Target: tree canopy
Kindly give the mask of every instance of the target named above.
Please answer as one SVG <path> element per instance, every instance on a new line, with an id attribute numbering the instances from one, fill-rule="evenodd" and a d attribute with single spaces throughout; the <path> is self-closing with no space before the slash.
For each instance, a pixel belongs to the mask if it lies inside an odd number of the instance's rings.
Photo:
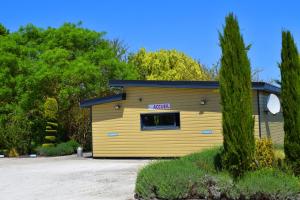
<path id="1" fill-rule="evenodd" d="M 79 102 L 84 99 L 98 96 L 102 96 L 108 93 L 107 86 L 108 79 L 138 79 L 138 74 L 134 67 L 122 59 L 124 52 L 121 44 L 116 41 L 104 39 L 104 32 L 98 32 L 83 28 L 79 25 L 70 23 L 65 23 L 62 27 L 42 29 L 30 24 L 19 29 L 18 31 L 10 33 L 4 26 L 0 26 L 0 125 L 4 127 L 10 124 L 14 116 L 18 116 L 22 119 L 28 121 L 26 128 L 33 133 L 31 140 L 39 141 L 42 138 L 41 133 L 43 129 L 43 106 L 47 97 L 55 98 L 58 102 L 59 112 L 59 121 L 66 138 L 76 133 L 78 129 L 76 120 L 82 120 L 83 117 L 77 117 L 83 113 L 79 108 Z"/>
<path id="2" fill-rule="evenodd" d="M 210 80 L 209 76 L 198 62 L 185 54 L 181 52 L 174 50 L 161 50 L 154 52 L 148 52 L 143 48 L 129 58 L 129 62 L 135 66 L 136 66 L 140 76 L 140 79 L 153 80 Z"/>
<path id="3" fill-rule="evenodd" d="M 49 116 L 44 114 L 44 106 L 47 99 L 57 100 L 57 118 L 60 140 L 75 139 L 84 146 L 92 143 L 86 138 L 90 138 L 89 125 L 89 110 L 79 108 L 79 103 L 85 99 L 104 96 L 112 92 L 108 87 L 108 79 L 120 79 L 167 80 L 209 80 L 214 77 L 199 62 L 183 53 L 175 50 L 161 50 L 154 52 L 147 52 L 144 48 L 133 54 L 129 54 L 126 47 L 118 39 L 114 40 L 105 39 L 105 33 L 83 28 L 80 24 L 66 23 L 57 28 L 50 27 L 43 29 L 30 24 L 20 27 L 18 31 L 11 32 L 0 23 L 0 141 L 11 141 L 15 138 L 15 142 L 0 142 L 0 149 L 13 147 L 8 143 L 13 144 L 21 154 L 30 151 L 32 144 L 41 144 L 44 139 L 45 126 Z M 10 140 L 8 136 L 18 135 Z"/>

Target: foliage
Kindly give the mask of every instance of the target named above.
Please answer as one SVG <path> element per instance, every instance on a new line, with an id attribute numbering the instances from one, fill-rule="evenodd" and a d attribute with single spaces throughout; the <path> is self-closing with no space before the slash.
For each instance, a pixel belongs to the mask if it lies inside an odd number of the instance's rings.
<path id="1" fill-rule="evenodd" d="M 251 172 L 246 173 L 244 177 L 237 183 L 238 192 L 248 199 L 296 199 L 298 194 L 300 193 L 300 188 L 299 179 L 291 175 L 289 175 L 278 170 L 270 169 L 262 169 L 257 171 Z"/>
<path id="2" fill-rule="evenodd" d="M 70 140 L 66 143 L 74 149 L 74 150 L 78 150 L 77 149 L 80 145 L 77 141 L 72 139 L 73 140 Z"/>
<path id="3" fill-rule="evenodd" d="M 42 156 L 60 156 L 74 154 L 72 153 L 76 152 L 77 147 L 79 147 L 79 145 L 76 141 L 72 140 L 69 141 L 64 143 L 57 144 L 55 147 L 54 145 L 48 146 L 41 146 L 37 148 L 37 153 Z"/>
<path id="4" fill-rule="evenodd" d="M 44 142 L 47 142 L 45 143 L 43 144 L 47 144 L 46 143 L 50 144 L 52 143 L 55 144 L 57 140 L 56 138 L 58 137 L 56 137 L 58 130 L 57 132 L 58 125 L 57 123 L 49 122 L 46 123 L 46 127 L 45 134 L 46 134 L 44 138 Z"/>
<path id="5" fill-rule="evenodd" d="M 203 66 L 203 69 L 208 76 L 209 76 L 210 80 L 214 81 L 218 81 L 219 79 L 220 73 L 220 69 L 219 62 L 216 62 L 218 63 L 212 65 L 211 67 Z M 254 68 L 256 69 L 252 69 L 251 78 L 252 81 L 257 82 L 262 81 L 264 80 L 260 79 L 260 74 L 263 70 L 259 68 Z M 278 84 L 277 80 L 276 83 Z"/>
<path id="6" fill-rule="evenodd" d="M 293 37 L 289 31 L 282 31 L 282 40 L 281 61 L 280 65 L 281 73 L 281 88 L 282 106 L 284 121 L 284 129 L 285 133 L 284 146 L 285 156 L 287 160 L 293 167 L 296 174 L 300 175 L 300 103 L 300 67 L 299 56 L 297 48 L 295 43 Z"/>
<path id="7" fill-rule="evenodd" d="M 42 147 L 54 147 L 56 145 L 53 143 L 46 143 L 42 144 Z"/>
<path id="8" fill-rule="evenodd" d="M 58 125 L 57 121 L 58 113 L 58 104 L 55 98 L 47 98 L 44 105 L 44 116 L 45 120 L 47 120 L 46 124 L 46 128 L 45 132 L 46 134 L 44 138 L 44 142 L 43 147 L 50 146 L 54 146 L 50 144 L 55 144 L 57 139 Z"/>
<path id="9" fill-rule="evenodd" d="M 249 48 L 245 47 L 242 37 L 239 30 L 239 26 L 236 18 L 233 14 L 229 14 L 226 18 L 226 24 L 223 31 L 223 34 L 220 33 L 220 42 L 222 53 L 220 75 L 220 90 L 222 110 L 222 122 L 224 142 L 223 165 L 236 177 L 241 176 L 245 171 L 249 169 L 253 160 L 255 148 L 254 133 L 253 135 L 254 120 L 252 116 L 252 102 L 251 79 L 251 74 L 250 63 L 247 54 Z"/>
<path id="10" fill-rule="evenodd" d="M 264 70 L 259 68 L 254 68 L 253 70 L 252 68 L 251 79 L 252 81 L 257 82 L 263 82 L 263 81 L 260 77 L 260 73 Z"/>
<path id="11" fill-rule="evenodd" d="M 206 74 L 201 65 L 195 60 L 189 57 L 183 53 L 175 50 L 160 50 L 156 52 L 148 52 L 143 48 L 129 58 L 129 62 L 136 66 L 140 75 L 140 79 L 153 80 L 209 80 L 208 74 Z"/>
<path id="12" fill-rule="evenodd" d="M 3 155 L 8 156 L 8 150 L 6 149 L 0 149 L 0 155 Z"/>
<path id="13" fill-rule="evenodd" d="M 215 160 L 221 148 L 213 148 L 189 155 L 179 159 L 158 161 L 153 162 L 141 169 L 138 174 L 135 191 L 138 199 L 212 199 L 286 199 L 295 199 L 296 195 L 300 193 L 299 180 L 294 176 L 272 168 L 264 168 L 257 171 L 249 171 L 240 179 L 233 179 L 227 171 L 222 171 L 216 170 L 216 166 L 214 166 Z"/>
<path id="14" fill-rule="evenodd" d="M 219 73 L 220 69 L 219 62 L 216 62 L 218 63 L 212 65 L 211 67 L 203 66 L 203 69 L 208 76 L 210 78 L 208 79 L 214 81 L 219 80 Z M 200 66 L 200 63 L 199 64 Z"/>
<path id="15" fill-rule="evenodd" d="M 15 32 L 9 32 L 4 28 L 0 26 L 0 121 L 0 126 L 6 127 L 13 118 L 18 118 L 22 121 L 28 122 L 29 131 L 31 136 L 27 140 L 34 141 L 37 145 L 43 143 L 45 126 L 44 111 L 44 104 L 48 96 L 56 99 L 58 104 L 59 110 L 57 118 L 59 125 L 59 130 L 60 134 L 58 139 L 65 141 L 76 135 L 88 135 L 87 129 L 77 128 L 84 123 L 88 123 L 88 120 L 84 120 L 81 111 L 78 107 L 79 102 L 85 99 L 94 97 L 107 95 L 109 92 L 107 85 L 109 79 L 136 79 L 138 78 L 136 69 L 123 58 L 125 51 L 121 43 L 104 39 L 104 32 L 98 32 L 84 28 L 79 25 L 70 23 L 66 23 L 57 28 L 52 28 L 42 29 L 30 24 L 26 25 Z M 0 146 L 3 146 L 4 140 L 0 140 Z M 80 137 L 83 140 L 88 137 Z"/>
<path id="16" fill-rule="evenodd" d="M 71 138 L 79 142 L 82 146 L 84 150 L 91 150 L 92 141 L 91 140 L 92 132 L 91 134 L 90 124 L 91 122 L 89 117 L 90 115 L 90 110 L 88 109 L 80 109 L 79 107 L 75 107 L 68 113 L 71 114 L 76 113 L 78 114 L 73 117 L 73 121 L 69 123 L 70 129 L 74 130 L 72 135 Z"/>
<path id="17" fill-rule="evenodd" d="M 254 168 L 270 168 L 274 166 L 275 162 L 275 158 L 273 144 L 271 139 L 269 138 L 265 138 L 261 139 L 257 139 L 256 141 L 255 158 L 255 163 L 253 164 Z"/>
<path id="18" fill-rule="evenodd" d="M 219 155 L 222 151 L 222 148 L 220 147 L 215 147 L 213 148 L 204 150 L 200 152 L 196 152 L 189 155 L 181 158 L 184 161 L 188 161 L 193 163 L 197 165 L 196 166 L 207 172 L 210 172 L 214 173 L 219 171 L 221 167 L 219 161 Z"/>
<path id="19" fill-rule="evenodd" d="M 0 23 L 0 36 L 2 36 L 3 34 L 3 36 L 8 34 L 10 32 L 5 28 L 7 27 L 2 26 L 4 25 Z"/>
<path id="20" fill-rule="evenodd" d="M 275 144 L 274 145 L 274 156 L 277 161 L 279 159 L 283 160 L 285 159 L 284 148 L 284 146 L 283 145 Z"/>
<path id="21" fill-rule="evenodd" d="M 9 153 L 9 154 L 13 155 L 22 154 L 30 150 L 31 135 L 30 130 L 30 124 L 26 118 L 23 118 L 23 121 L 18 118 L 13 118 L 10 120 L 6 122 L 8 123 L 0 125 L 0 133 L 1 143 L 0 148 L 3 149 L 7 149 Z"/>
<path id="22" fill-rule="evenodd" d="M 51 142 L 55 142 L 56 138 L 55 136 L 45 136 L 45 139 Z"/>
<path id="23" fill-rule="evenodd" d="M 199 152 L 177 159 L 169 161 L 157 161 L 150 164 L 145 167 L 139 172 L 136 183 L 136 192 L 138 197 L 142 197 L 144 199 L 158 198 L 165 199 L 172 199 L 189 198 L 208 195 L 209 194 L 208 187 L 210 184 L 212 178 L 206 174 L 211 173 L 209 172 L 215 173 L 216 169 L 214 165 L 214 159 L 220 151 L 218 147 Z M 213 181 L 222 182 L 226 182 L 221 176 Z"/>
<path id="24" fill-rule="evenodd" d="M 285 158 L 284 147 L 284 145 L 282 144 L 274 144 L 274 156 L 275 164 L 274 166 L 278 169 L 288 174 L 294 174 L 292 167 L 287 161 Z"/>
<path id="25" fill-rule="evenodd" d="M 199 179 L 204 176 L 204 172 L 197 169 L 197 167 L 190 162 L 185 162 L 181 160 L 174 160 L 173 162 L 165 161 L 155 162 L 149 165 L 142 169 L 138 175 L 136 185 L 136 192 L 144 198 L 148 199 L 156 197 L 164 199 L 176 199 L 185 198 L 189 197 L 189 194 L 193 188 L 193 184 Z"/>
<path id="26" fill-rule="evenodd" d="M 8 155 L 10 157 L 18 157 L 19 155 L 19 154 L 15 148 L 13 148 L 9 150 Z"/>
<path id="27" fill-rule="evenodd" d="M 44 105 L 44 115 L 45 119 L 53 121 L 56 121 L 58 116 L 57 117 L 58 111 L 58 106 L 57 102 L 55 98 L 47 98 Z"/>

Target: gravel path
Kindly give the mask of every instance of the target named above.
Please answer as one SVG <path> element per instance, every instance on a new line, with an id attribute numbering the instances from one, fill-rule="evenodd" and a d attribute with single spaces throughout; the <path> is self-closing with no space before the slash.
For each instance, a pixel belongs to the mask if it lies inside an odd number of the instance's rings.
<path id="1" fill-rule="evenodd" d="M 70 156 L 47 158 L 0 158 L 0 199 L 3 200 L 90 200 L 133 200 L 133 193 L 137 171 L 149 161 L 143 160 L 104 159 L 78 158 L 74 155 Z"/>

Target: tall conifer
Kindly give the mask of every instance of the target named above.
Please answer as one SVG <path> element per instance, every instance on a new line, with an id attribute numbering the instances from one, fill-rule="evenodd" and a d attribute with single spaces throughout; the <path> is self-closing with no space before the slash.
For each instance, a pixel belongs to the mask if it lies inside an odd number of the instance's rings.
<path id="1" fill-rule="evenodd" d="M 280 67 L 281 71 L 282 85 L 281 84 L 282 90 L 281 94 L 282 100 L 282 105 L 284 120 L 284 128 L 285 134 L 284 145 L 284 149 L 287 161 L 292 165 L 296 174 L 300 174 L 300 67 L 299 56 L 297 48 L 295 43 L 293 37 L 289 31 L 282 31 L 282 41 L 281 60 Z"/>
<path id="2" fill-rule="evenodd" d="M 247 54 L 249 47 L 245 47 L 242 35 L 240 33 L 238 22 L 235 16 L 231 13 L 226 18 L 226 24 L 223 30 L 223 34 L 220 33 L 219 38 L 222 51 L 220 75 L 220 89 L 222 109 L 222 123 L 224 142 L 224 151 L 222 157 L 223 166 L 228 169 L 235 177 L 241 176 L 245 171 L 249 169 L 253 159 L 255 148 L 254 134 L 253 133 L 254 122 L 252 110 L 251 74 L 250 63 Z"/>

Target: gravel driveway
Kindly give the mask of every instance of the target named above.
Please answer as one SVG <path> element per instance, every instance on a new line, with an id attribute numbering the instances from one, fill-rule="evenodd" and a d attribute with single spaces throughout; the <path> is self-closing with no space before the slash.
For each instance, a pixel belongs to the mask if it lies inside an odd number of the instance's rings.
<path id="1" fill-rule="evenodd" d="M 118 159 L 104 159 L 78 158 L 74 155 L 70 156 L 47 158 L 0 158 L 0 199 L 5 200 L 92 200 L 132 200 L 137 171 L 150 161 L 134 159 L 130 160 Z"/>

